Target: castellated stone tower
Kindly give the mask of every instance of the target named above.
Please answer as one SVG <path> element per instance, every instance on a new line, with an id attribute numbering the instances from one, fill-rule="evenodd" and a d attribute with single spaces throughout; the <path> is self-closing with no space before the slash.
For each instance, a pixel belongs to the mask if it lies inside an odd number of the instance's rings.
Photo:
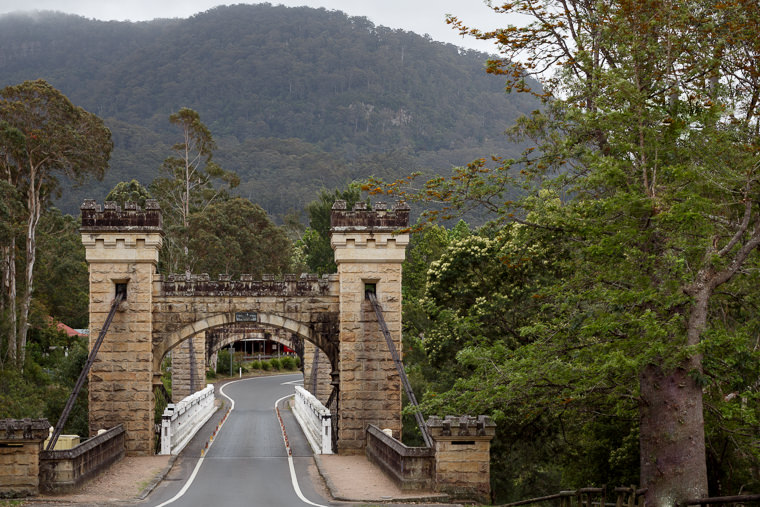
<path id="1" fill-rule="evenodd" d="M 162 243 L 161 214 L 158 204 L 152 200 L 146 201 L 144 211 L 132 203 L 126 203 L 124 211 L 108 201 L 102 210 L 91 200 L 86 200 L 81 208 L 82 216 L 81 234 L 90 271 L 90 349 L 94 343 L 103 326 L 117 291 L 126 291 L 126 298 L 116 313 L 90 373 L 89 394 L 89 428 L 92 437 L 100 429 L 123 423 L 126 431 L 126 452 L 131 455 L 149 455 L 153 453 L 153 413 L 154 401 L 152 387 L 154 374 L 152 370 L 152 289 Z"/>
<path id="2" fill-rule="evenodd" d="M 376 203 L 373 209 L 366 209 L 365 203 L 357 203 L 352 210 L 347 210 L 345 201 L 335 201 L 331 216 L 331 242 L 338 271 L 340 301 L 339 408 L 340 420 L 339 425 L 338 448 L 340 454 L 364 454 L 366 428 L 369 423 L 393 430 L 393 437 L 401 438 L 401 382 L 371 304 L 364 294 L 368 290 L 374 291 L 382 307 L 387 325 L 397 349 L 401 352 L 401 295 L 402 265 L 409 240 L 409 234 L 398 232 L 409 226 L 409 207 L 404 203 L 398 203 L 388 210 L 384 203 Z"/>

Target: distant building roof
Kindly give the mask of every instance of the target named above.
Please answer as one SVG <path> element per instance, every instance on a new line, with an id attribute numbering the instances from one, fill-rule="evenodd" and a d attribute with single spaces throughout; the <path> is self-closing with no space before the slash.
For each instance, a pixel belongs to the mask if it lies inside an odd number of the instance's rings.
<path id="1" fill-rule="evenodd" d="M 58 330 L 65 332 L 68 336 L 86 336 L 88 335 L 80 331 L 82 330 L 77 330 L 70 327 L 60 322 L 59 321 L 56 325 Z"/>

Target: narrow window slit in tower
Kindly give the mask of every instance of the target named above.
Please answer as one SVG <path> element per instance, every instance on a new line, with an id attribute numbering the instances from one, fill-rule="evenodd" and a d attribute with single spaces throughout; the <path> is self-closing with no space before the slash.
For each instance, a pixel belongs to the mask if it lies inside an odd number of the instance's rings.
<path id="1" fill-rule="evenodd" d="M 115 286 L 115 295 L 117 298 L 120 294 L 122 296 L 122 300 L 126 302 L 127 296 L 127 283 L 116 283 Z"/>

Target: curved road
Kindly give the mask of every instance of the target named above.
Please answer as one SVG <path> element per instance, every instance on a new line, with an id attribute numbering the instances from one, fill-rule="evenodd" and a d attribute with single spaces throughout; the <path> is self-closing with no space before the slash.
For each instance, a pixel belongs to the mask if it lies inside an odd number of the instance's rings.
<path id="1" fill-rule="evenodd" d="M 218 393 L 234 400 L 233 409 L 203 458 L 198 459 L 201 442 L 192 443 L 182 454 L 179 478 L 169 476 L 149 497 L 148 504 L 154 506 L 206 506 L 241 505 L 271 507 L 281 506 L 332 505 L 317 493 L 309 477 L 309 467 L 312 463 L 311 450 L 297 425 L 287 423 L 288 437 L 293 453 L 293 469 L 298 478 L 295 482 L 291 476 L 291 468 L 274 408 L 276 401 L 294 393 L 293 385 L 302 379 L 302 375 L 279 375 L 233 381 L 223 386 Z M 281 408 L 282 417 L 292 418 L 292 413 Z M 217 416 L 210 423 L 216 426 Z M 226 400 L 224 411 L 231 401 Z"/>

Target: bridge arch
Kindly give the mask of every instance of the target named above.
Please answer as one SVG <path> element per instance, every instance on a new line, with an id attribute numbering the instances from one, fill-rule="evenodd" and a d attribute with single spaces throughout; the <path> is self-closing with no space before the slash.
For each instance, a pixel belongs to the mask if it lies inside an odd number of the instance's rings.
<path id="1" fill-rule="evenodd" d="M 154 346 L 154 367 L 160 369 L 161 360 L 170 351 L 185 341 L 202 332 L 223 326 L 237 323 L 234 312 L 228 312 L 209 316 L 184 326 L 180 329 L 170 333 L 160 342 Z M 330 353 L 322 348 L 324 344 L 318 339 L 313 336 L 312 329 L 303 323 L 287 317 L 265 313 L 257 313 L 258 323 L 272 327 L 283 329 L 295 334 L 323 350 L 330 358 Z"/>
<path id="2" fill-rule="evenodd" d="M 237 326 L 233 326 L 228 333 L 225 328 L 213 328 L 211 335 L 206 334 L 206 356 L 207 360 L 214 354 L 231 344 L 248 339 L 252 334 L 255 338 L 275 342 L 295 350 L 293 340 L 294 335 L 303 342 L 303 338 L 292 333 L 283 333 L 284 329 L 282 328 L 258 326 L 254 328 L 245 328 L 241 329 Z M 220 338 L 214 331 L 222 331 Z M 282 336 L 286 334 L 289 336 Z"/>

